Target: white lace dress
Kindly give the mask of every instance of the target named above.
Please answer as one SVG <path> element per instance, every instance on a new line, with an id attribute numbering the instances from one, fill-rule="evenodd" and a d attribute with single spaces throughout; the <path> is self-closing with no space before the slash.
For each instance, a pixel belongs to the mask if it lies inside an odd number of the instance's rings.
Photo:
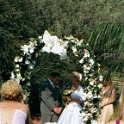
<path id="1" fill-rule="evenodd" d="M 25 113 L 21 110 L 18 109 L 14 110 L 10 110 L 0 109 L 0 124 L 25 124 L 26 123 L 26 119 L 27 117 L 26 113 Z"/>
<path id="2" fill-rule="evenodd" d="M 80 104 L 75 102 L 70 102 L 64 109 L 61 115 L 60 115 L 59 119 L 57 123 L 54 123 L 48 122 L 44 124 L 83 124 L 83 119 L 80 115 L 80 111 L 82 108 Z M 83 89 L 80 85 L 71 95 L 72 98 L 80 99 L 82 101 L 86 99 L 83 97 L 83 92 L 84 94 Z"/>

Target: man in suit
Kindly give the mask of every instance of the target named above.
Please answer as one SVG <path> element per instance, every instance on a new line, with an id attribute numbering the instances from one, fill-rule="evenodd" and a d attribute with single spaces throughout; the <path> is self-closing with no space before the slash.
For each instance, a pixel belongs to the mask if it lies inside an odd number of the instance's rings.
<path id="1" fill-rule="evenodd" d="M 53 72 L 49 75 L 51 76 L 47 79 L 49 80 L 47 80 L 41 84 L 41 102 L 40 106 L 41 112 L 41 120 L 42 124 L 46 123 L 47 122 L 57 122 L 59 116 L 62 110 L 62 95 L 59 87 L 58 84 L 60 78 L 60 74 L 57 72 Z"/>

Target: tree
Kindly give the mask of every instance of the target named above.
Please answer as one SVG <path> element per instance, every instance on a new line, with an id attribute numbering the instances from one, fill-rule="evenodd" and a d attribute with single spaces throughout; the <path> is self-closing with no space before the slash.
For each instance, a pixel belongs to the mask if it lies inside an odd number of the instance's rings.
<path id="1" fill-rule="evenodd" d="M 35 37 L 42 33 L 44 30 L 44 22 L 42 19 L 42 14 L 40 10 L 37 6 L 37 4 L 35 1 L 19 0 L 1 0 L 0 3 L 0 26 L 1 24 L 0 30 L 1 34 L 0 35 L 0 71 L 1 77 L 5 80 L 7 80 L 10 76 L 10 72 L 12 71 L 13 67 L 13 60 L 15 56 L 19 51 L 20 49 L 20 45 L 24 43 L 27 39 L 31 37 Z"/>
<path id="2" fill-rule="evenodd" d="M 97 56 L 98 60 L 106 70 L 111 73 L 114 72 L 123 72 L 124 70 L 124 64 L 123 66 L 124 58 L 124 25 L 122 25 L 115 23 L 106 23 L 99 26 L 95 29 L 93 31 L 90 36 L 87 40 L 91 47 L 94 51 L 96 56 Z M 123 73 L 120 74 L 123 75 Z"/>
<path id="3" fill-rule="evenodd" d="M 45 27 L 51 33 L 60 37 L 72 35 L 77 38 L 80 39 L 84 38 L 85 39 L 89 37 L 92 30 L 100 24 L 107 22 L 110 22 L 123 24 L 124 19 L 123 16 L 123 9 L 124 1 L 116 0 L 92 0 L 82 0 L 84 1 L 78 0 L 54 0 L 39 0 L 39 6 L 42 10 L 46 24 Z"/>

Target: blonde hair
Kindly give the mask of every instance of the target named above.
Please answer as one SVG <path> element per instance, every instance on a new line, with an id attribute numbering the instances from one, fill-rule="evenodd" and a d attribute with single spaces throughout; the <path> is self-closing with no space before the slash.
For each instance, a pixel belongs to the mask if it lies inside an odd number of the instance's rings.
<path id="1" fill-rule="evenodd" d="M 120 98 L 119 98 L 118 111 L 117 119 L 120 120 L 124 120 L 124 87 L 123 85 L 121 92 Z"/>
<path id="2" fill-rule="evenodd" d="M 1 96 L 3 100 L 6 100 L 17 101 L 21 102 L 22 98 L 23 98 L 22 93 L 22 89 L 21 85 L 16 82 L 12 80 L 8 80 L 8 81 L 2 84 L 1 91 Z"/>
<path id="3" fill-rule="evenodd" d="M 74 71 L 73 70 L 72 74 L 77 77 L 80 82 L 82 79 L 82 74 L 78 72 Z"/>

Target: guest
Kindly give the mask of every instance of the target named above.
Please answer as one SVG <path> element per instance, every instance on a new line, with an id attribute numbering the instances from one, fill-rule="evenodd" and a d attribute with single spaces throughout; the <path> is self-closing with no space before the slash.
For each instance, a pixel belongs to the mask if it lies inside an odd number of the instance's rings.
<path id="1" fill-rule="evenodd" d="M 123 85 L 121 92 L 121 94 L 119 100 L 118 108 L 118 112 L 116 120 L 111 121 L 106 124 L 124 124 L 124 87 Z"/>
<path id="2" fill-rule="evenodd" d="M 16 82 L 12 80 L 8 80 L 8 81 L 2 84 L 1 91 L 1 95 L 2 101 L 0 103 L 0 124 L 26 124 L 24 123 L 29 124 L 33 124 L 31 120 L 30 114 L 30 110 L 29 110 L 28 106 L 23 103 L 22 102 L 23 95 L 22 92 L 22 87 Z"/>
<path id="3" fill-rule="evenodd" d="M 41 106 L 40 104 L 41 112 L 41 116 L 42 120 L 41 118 L 42 124 L 44 124 L 46 122 L 57 122 L 59 116 L 62 110 L 62 95 L 60 89 L 58 85 L 60 78 L 60 74 L 57 72 L 52 72 L 50 75 L 50 76 L 46 81 L 41 84 Z"/>
<path id="4" fill-rule="evenodd" d="M 58 124 L 81 124 L 83 123 L 83 119 L 84 118 L 80 117 L 80 112 L 82 109 L 81 105 L 80 104 L 86 99 L 83 96 L 83 89 L 80 83 L 82 79 L 82 75 L 78 72 L 74 71 L 73 73 L 72 71 L 72 76 L 71 78 L 73 86 L 72 88 L 73 92 L 72 91 L 71 96 L 67 96 L 67 102 L 68 104 L 64 109 L 57 123 Z"/>
<path id="5" fill-rule="evenodd" d="M 104 123 L 108 122 L 110 118 L 114 111 L 113 104 L 115 100 L 115 87 L 113 85 L 110 77 L 108 77 L 104 80 L 103 84 L 102 95 L 102 99 L 100 104 L 101 110 L 101 112 L 99 122 L 104 122 Z"/>

